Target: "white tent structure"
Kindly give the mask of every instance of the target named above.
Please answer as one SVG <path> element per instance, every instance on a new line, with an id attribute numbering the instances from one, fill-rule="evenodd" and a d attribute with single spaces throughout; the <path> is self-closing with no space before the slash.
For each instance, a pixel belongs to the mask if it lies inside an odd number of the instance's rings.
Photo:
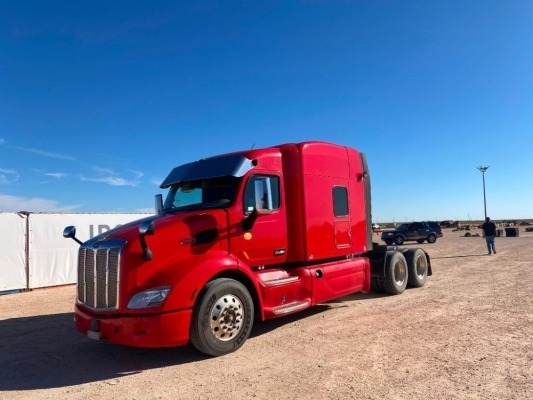
<path id="1" fill-rule="evenodd" d="M 21 213 L 0 213 L 0 292 L 19 290 L 27 290 L 37 288 L 76 283 L 76 276 L 78 244 L 72 240 L 63 238 L 63 231 L 66 226 L 73 225 L 77 227 L 77 236 L 80 240 L 85 241 L 116 226 L 149 216 L 150 214 L 64 214 L 19 212 Z"/>

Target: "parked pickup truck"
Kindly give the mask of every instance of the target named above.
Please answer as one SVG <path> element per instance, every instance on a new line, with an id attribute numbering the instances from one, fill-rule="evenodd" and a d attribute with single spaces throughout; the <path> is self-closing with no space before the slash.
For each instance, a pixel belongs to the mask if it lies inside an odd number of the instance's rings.
<path id="1" fill-rule="evenodd" d="M 418 243 L 422 243 L 427 240 L 428 243 L 435 243 L 438 237 L 443 237 L 441 229 L 437 223 L 425 222 L 414 222 L 412 223 L 406 223 L 399 225 L 396 229 L 384 231 L 382 232 L 381 239 L 388 245 L 396 244 L 397 245 L 401 245 L 406 241 L 417 241 Z"/>

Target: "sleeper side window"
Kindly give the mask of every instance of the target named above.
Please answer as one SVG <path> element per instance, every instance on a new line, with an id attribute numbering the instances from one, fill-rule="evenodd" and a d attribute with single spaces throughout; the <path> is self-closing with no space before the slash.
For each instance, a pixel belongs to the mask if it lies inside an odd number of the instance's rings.
<path id="1" fill-rule="evenodd" d="M 346 187 L 340 186 L 334 186 L 333 189 L 333 201 L 334 215 L 337 217 L 344 217 L 349 215 L 348 200 L 348 192 Z"/>

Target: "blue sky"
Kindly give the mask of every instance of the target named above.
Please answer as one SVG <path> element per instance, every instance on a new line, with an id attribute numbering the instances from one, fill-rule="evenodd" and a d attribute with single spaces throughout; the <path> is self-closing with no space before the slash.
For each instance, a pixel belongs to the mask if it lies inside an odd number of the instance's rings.
<path id="1" fill-rule="evenodd" d="M 125 212 L 153 210 L 153 194 L 164 192 L 157 187 L 174 166 L 219 153 L 308 140 L 323 140 L 354 147 L 367 153 L 372 177 L 374 222 L 426 219 L 478 219 L 483 217 L 482 177 L 476 166 L 491 165 L 486 174 L 488 214 L 495 219 L 533 217 L 533 1 L 316 1 L 88 1 L 0 1 L 0 211 L 91 212 Z"/>

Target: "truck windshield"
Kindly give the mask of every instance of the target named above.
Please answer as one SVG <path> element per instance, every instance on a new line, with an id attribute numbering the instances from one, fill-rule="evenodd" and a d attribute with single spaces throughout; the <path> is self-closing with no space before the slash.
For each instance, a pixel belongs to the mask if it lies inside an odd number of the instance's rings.
<path id="1" fill-rule="evenodd" d="M 236 194 L 240 179 L 235 177 L 219 177 L 214 178 L 180 182 L 172 185 L 165 201 L 163 211 L 169 212 L 194 210 L 214 208 L 225 208 L 232 204 Z"/>

